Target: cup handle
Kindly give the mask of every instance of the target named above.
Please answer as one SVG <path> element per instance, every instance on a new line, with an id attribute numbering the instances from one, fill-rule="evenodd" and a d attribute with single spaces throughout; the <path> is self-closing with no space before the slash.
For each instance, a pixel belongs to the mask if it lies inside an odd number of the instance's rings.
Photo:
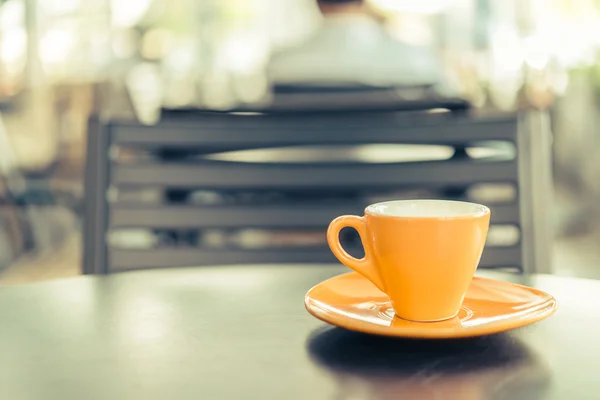
<path id="1" fill-rule="evenodd" d="M 362 275 L 374 284 L 381 291 L 385 292 L 385 288 L 375 264 L 373 263 L 369 245 L 365 240 L 367 236 L 366 224 L 364 218 L 347 214 L 346 216 L 341 216 L 333 220 L 330 224 L 327 231 L 327 238 L 328 244 L 332 252 L 341 263 Z M 340 231 L 346 227 L 354 228 L 358 232 L 362 242 L 365 254 L 364 258 L 358 259 L 348 254 L 341 244 L 339 238 Z"/>

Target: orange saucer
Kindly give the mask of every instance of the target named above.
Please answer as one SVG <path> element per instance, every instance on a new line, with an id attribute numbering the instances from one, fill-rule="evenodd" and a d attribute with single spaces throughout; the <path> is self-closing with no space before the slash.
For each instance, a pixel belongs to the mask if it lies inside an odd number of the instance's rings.
<path id="1" fill-rule="evenodd" d="M 403 320 L 395 316 L 388 297 L 358 273 L 352 272 L 331 278 L 313 287 L 305 296 L 305 308 L 315 317 L 325 322 L 350 330 L 379 335 L 416 338 L 453 338 L 478 336 L 498 333 L 537 322 L 553 314 L 557 307 L 557 302 L 551 295 L 536 289 L 512 283 L 477 277 L 473 278 L 458 316 L 447 321 L 422 323 Z"/>

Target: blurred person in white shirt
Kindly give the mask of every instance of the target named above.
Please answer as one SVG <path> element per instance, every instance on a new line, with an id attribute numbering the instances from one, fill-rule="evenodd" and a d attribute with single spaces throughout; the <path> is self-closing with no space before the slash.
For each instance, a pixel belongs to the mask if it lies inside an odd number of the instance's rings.
<path id="1" fill-rule="evenodd" d="M 298 84 L 325 85 L 359 85 L 393 87 L 406 86 L 436 85 L 442 81 L 442 70 L 438 59 L 429 49 L 402 43 L 390 37 L 381 23 L 366 11 L 362 0 L 316 0 L 324 17 L 323 24 L 307 41 L 273 55 L 268 68 L 268 75 L 271 82 L 276 85 L 294 85 Z"/>

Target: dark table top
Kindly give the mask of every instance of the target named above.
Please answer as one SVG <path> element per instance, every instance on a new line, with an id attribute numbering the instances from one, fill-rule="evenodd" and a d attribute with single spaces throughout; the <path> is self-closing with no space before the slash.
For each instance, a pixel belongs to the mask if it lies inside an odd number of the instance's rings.
<path id="1" fill-rule="evenodd" d="M 560 311 L 545 321 L 507 333 L 472 339 L 431 341 L 394 339 L 374 337 L 333 328 L 311 317 L 304 309 L 303 296 L 310 287 L 324 279 L 348 270 L 335 266 L 228 267 L 176 269 L 125 273 L 103 277 L 82 277 L 33 285 L 0 288 L 0 398 L 13 400 L 124 399 L 386 399 L 600 399 L 600 312 L 600 282 L 566 277 L 492 275 L 540 288 L 557 297 Z"/>

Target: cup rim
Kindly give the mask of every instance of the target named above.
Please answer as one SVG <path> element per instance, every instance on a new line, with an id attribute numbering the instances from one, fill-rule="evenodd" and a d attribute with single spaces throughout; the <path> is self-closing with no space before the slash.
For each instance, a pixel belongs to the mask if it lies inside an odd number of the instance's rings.
<path id="1" fill-rule="evenodd" d="M 447 220 L 466 219 L 482 217 L 490 214 L 490 209 L 486 206 L 477 203 L 453 200 L 433 199 L 405 199 L 403 200 L 393 200 L 375 203 L 366 207 L 364 213 L 371 216 L 399 219 L 442 219 Z M 473 211 L 452 215 L 447 215 L 443 216 L 437 215 L 396 215 L 386 214 L 381 211 L 377 211 L 375 208 L 398 203 L 451 203 L 472 206 Z"/>

